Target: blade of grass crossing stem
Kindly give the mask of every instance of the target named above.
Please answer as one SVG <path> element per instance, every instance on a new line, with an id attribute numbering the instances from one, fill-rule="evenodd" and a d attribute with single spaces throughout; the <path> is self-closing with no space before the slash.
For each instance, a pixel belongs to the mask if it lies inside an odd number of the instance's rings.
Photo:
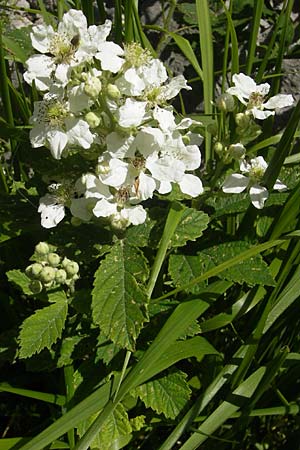
<path id="1" fill-rule="evenodd" d="M 0 383 L 0 392 L 6 392 L 14 394 L 25 397 L 32 398 L 45 402 L 51 403 L 63 406 L 65 404 L 66 400 L 65 396 L 61 395 L 57 395 L 53 394 L 30 390 L 21 388 L 17 388 L 10 385 L 6 383 Z"/>
<path id="2" fill-rule="evenodd" d="M 156 52 L 152 46 L 150 42 L 144 32 L 141 24 L 138 11 L 138 7 L 137 3 L 133 3 L 133 13 L 134 19 L 133 23 L 134 29 L 135 42 L 140 42 L 143 48 L 145 48 L 149 50 L 154 58 L 158 57 L 157 56 Z"/>
<path id="3" fill-rule="evenodd" d="M 213 103 L 214 81 L 213 45 L 213 39 L 211 25 L 209 5 L 207 0 L 196 0 L 197 15 L 200 39 L 201 62 L 203 73 L 203 83 L 204 105 L 204 111 L 206 115 L 213 115 Z M 213 157 L 211 143 L 211 134 L 206 131 L 205 148 L 205 159 L 206 165 Z"/>
<path id="4" fill-rule="evenodd" d="M 275 239 L 278 237 L 288 229 L 289 229 L 291 223 L 293 223 L 299 213 L 300 208 L 300 204 L 299 200 L 300 196 L 300 181 L 291 193 L 283 208 L 280 212 L 279 216 L 272 226 L 270 236 L 270 240 Z"/>
<path id="5" fill-rule="evenodd" d="M 282 69 L 282 64 L 284 55 L 287 49 L 287 38 L 288 28 L 291 20 L 291 16 L 294 0 L 287 0 L 285 3 L 286 5 L 284 9 L 285 10 L 284 19 L 284 27 L 280 35 L 279 49 L 276 61 L 275 69 L 275 73 L 277 74 L 281 73 Z M 271 91 L 272 95 L 276 95 L 280 89 L 281 77 L 275 77 L 273 81 Z"/>
<path id="6" fill-rule="evenodd" d="M 89 0 L 81 0 L 83 13 L 84 13 L 87 19 L 88 25 L 93 25 L 95 21 L 94 18 L 94 9 L 93 2 Z"/>
<path id="7" fill-rule="evenodd" d="M 173 202 L 170 207 L 168 215 L 163 233 L 157 253 L 155 259 L 154 263 L 152 266 L 150 276 L 146 290 L 148 298 L 150 298 L 152 294 L 154 287 L 165 257 L 170 241 L 179 223 L 183 213 L 183 208 L 180 203 Z"/>
<path id="8" fill-rule="evenodd" d="M 277 239 L 279 240 L 270 241 L 260 244 L 249 249 L 243 252 L 229 260 L 209 270 L 203 274 L 178 288 L 175 289 L 154 300 L 155 301 L 161 300 L 167 298 L 187 289 L 192 286 L 208 279 L 219 274 L 225 270 L 233 266 L 266 250 L 273 247 L 278 246 L 286 241 L 283 239 Z"/>
<path id="9" fill-rule="evenodd" d="M 124 38 L 126 43 L 128 43 L 134 41 L 134 19 L 133 8 L 134 0 L 127 0 L 125 3 L 125 9 L 124 13 L 125 19 L 125 29 Z"/>
<path id="10" fill-rule="evenodd" d="M 223 93 L 225 89 L 225 82 L 227 73 L 229 44 L 229 35 L 231 42 L 231 78 L 234 73 L 239 73 L 239 53 L 237 36 L 231 15 L 233 7 L 233 0 L 230 1 L 229 9 L 228 10 L 223 0 L 222 3 L 226 16 L 228 25 L 226 33 L 225 44 L 223 65 L 222 88 Z"/>
<path id="11" fill-rule="evenodd" d="M 255 58 L 256 44 L 258 36 L 260 23 L 261 18 L 264 4 L 264 0 L 258 0 L 254 3 L 255 5 L 253 19 L 251 26 L 251 33 L 250 37 L 248 54 L 246 66 L 246 74 L 250 75 L 251 73 Z"/>
<path id="12" fill-rule="evenodd" d="M 194 404 L 182 419 L 166 440 L 158 450 L 172 450 L 177 441 L 179 440 L 185 431 L 194 420 L 205 408 L 209 403 L 215 396 L 223 386 L 227 383 L 231 376 L 237 368 L 237 362 L 243 358 L 244 350 L 242 346 L 236 353 L 233 358 L 236 362 L 226 365 L 212 382 L 206 389 L 196 400 Z"/>
<path id="13" fill-rule="evenodd" d="M 203 72 L 200 66 L 196 56 L 189 41 L 185 38 L 182 36 L 172 32 L 168 32 L 168 33 L 174 40 L 176 44 L 181 51 L 191 64 L 199 77 L 203 82 Z"/>
<path id="14" fill-rule="evenodd" d="M 123 36 L 122 29 L 123 31 L 122 11 L 122 0 L 116 0 L 115 2 L 114 29 L 115 42 L 120 45 L 123 43 Z"/>
<path id="15" fill-rule="evenodd" d="M 43 0 L 37 0 L 38 2 L 39 8 L 40 8 L 43 19 L 46 25 L 50 25 L 55 26 L 55 19 L 53 15 L 48 12 L 45 5 Z"/>
<path id="16" fill-rule="evenodd" d="M 97 0 L 98 14 L 99 14 L 100 24 L 102 24 L 104 23 L 106 19 L 106 15 L 105 6 L 103 0 Z"/>
<path id="17" fill-rule="evenodd" d="M 264 55 L 263 59 L 260 64 L 258 72 L 256 76 L 256 82 L 260 84 L 266 71 L 267 66 L 272 52 L 274 48 L 275 43 L 278 36 L 278 32 L 283 23 L 285 19 L 285 10 L 286 9 L 282 8 L 278 19 L 275 24 L 270 37 L 270 40 L 267 45 L 267 48 Z"/>
<path id="18" fill-rule="evenodd" d="M 211 414 L 208 417 L 199 427 L 197 431 L 181 446 L 181 450 L 196 450 L 204 442 L 223 424 L 236 412 L 252 397 L 260 383 L 266 371 L 266 367 L 261 367 L 252 374 L 229 395 L 226 401 L 222 402 L 218 408 Z"/>
<path id="19" fill-rule="evenodd" d="M 124 397 L 131 390 L 147 380 L 155 374 L 155 364 L 160 361 L 161 355 L 168 350 L 175 341 L 185 332 L 189 325 L 207 309 L 208 303 L 197 300 L 184 303 L 178 306 L 167 321 L 154 341 L 141 359 L 131 371 L 125 379 L 121 386 L 115 402 L 109 401 L 102 411 L 85 434 L 77 444 L 74 450 L 87 450 L 94 437 L 101 429 L 108 417 L 113 412 L 117 405 Z"/>
<path id="20" fill-rule="evenodd" d="M 285 159 L 288 155 L 290 151 L 292 142 L 300 120 L 300 99 L 297 104 L 292 113 L 287 126 L 284 132 L 276 150 L 269 164 L 264 176 L 262 183 L 268 188 L 272 188 L 278 176 Z"/>
<path id="21" fill-rule="evenodd" d="M 47 446 L 81 422 L 87 419 L 105 406 L 109 400 L 112 389 L 112 380 L 110 380 L 95 391 L 81 402 L 68 411 L 61 417 L 43 431 L 36 436 L 27 443 L 17 450 L 42 450 Z"/>

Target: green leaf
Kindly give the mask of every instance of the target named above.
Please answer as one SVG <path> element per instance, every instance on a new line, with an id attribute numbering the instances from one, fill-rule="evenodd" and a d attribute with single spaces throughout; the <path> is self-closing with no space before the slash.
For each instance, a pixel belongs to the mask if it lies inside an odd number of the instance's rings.
<path id="1" fill-rule="evenodd" d="M 22 291 L 25 295 L 32 295 L 32 292 L 29 287 L 30 283 L 30 279 L 26 276 L 27 275 L 20 270 L 18 270 L 14 269 L 7 272 L 6 273 L 7 277 L 10 282 L 12 282 L 18 286 Z"/>
<path id="2" fill-rule="evenodd" d="M 155 221 L 150 219 L 151 218 L 147 217 L 146 221 L 142 224 L 132 227 L 127 230 L 126 239 L 129 244 L 135 246 L 140 247 L 144 247 L 148 245 L 149 237 L 150 239 L 150 234 L 155 224 Z"/>
<path id="3" fill-rule="evenodd" d="M 169 262 L 169 268 L 168 268 L 174 287 L 180 287 L 186 284 L 203 273 L 205 269 L 201 264 L 198 256 L 174 255 L 170 255 Z M 187 292 L 197 293 L 205 287 L 205 282 L 200 282 L 202 283 L 192 285 L 187 288 Z"/>
<path id="4" fill-rule="evenodd" d="M 45 348 L 50 349 L 53 344 L 61 337 L 65 322 L 66 319 L 68 306 L 66 298 L 42 309 L 38 310 L 24 321 L 21 327 L 21 331 L 19 336 L 20 342 L 20 351 L 19 358 L 27 358 L 36 353 L 38 353 Z"/>
<path id="5" fill-rule="evenodd" d="M 124 347 L 133 352 L 135 346 L 135 342 L 144 323 L 147 319 L 146 309 L 147 303 L 147 298 L 145 292 L 137 281 L 144 281 L 148 274 L 148 272 L 144 257 L 139 249 L 130 246 L 124 241 L 119 241 L 112 249 L 111 253 L 107 255 L 100 265 L 95 275 L 94 288 L 92 292 L 92 309 L 94 322 L 100 326 L 104 336 L 113 341 L 117 346 Z"/>
<path id="6" fill-rule="evenodd" d="M 201 236 L 203 232 L 207 227 L 209 220 L 209 216 L 201 211 L 198 211 L 192 208 L 186 208 L 183 212 L 182 216 L 174 234 L 170 242 L 170 246 L 177 247 L 184 246 L 188 240 L 194 241 Z"/>
<path id="7" fill-rule="evenodd" d="M 57 368 L 61 368 L 65 366 L 70 365 L 73 363 L 72 353 L 73 353 L 76 346 L 83 338 L 82 336 L 72 336 L 64 339 L 61 346 L 60 350 L 60 354 L 57 363 Z"/>
<path id="8" fill-rule="evenodd" d="M 151 408 L 159 414 L 164 414 L 166 418 L 175 419 L 188 402 L 191 394 L 191 391 L 186 381 L 187 376 L 184 372 L 178 371 L 159 378 L 144 384 L 136 388 L 134 395 L 138 395 L 147 408 Z"/>
<path id="9" fill-rule="evenodd" d="M 219 276 L 228 280 L 240 283 L 244 282 L 250 285 L 254 285 L 257 284 L 274 286 L 275 284 L 274 280 L 270 273 L 268 266 L 264 261 L 260 255 L 256 255 L 243 262 L 243 264 L 236 265 L 222 272 Z M 250 248 L 251 246 L 245 242 L 241 241 L 235 241 L 217 245 L 202 251 L 198 254 L 200 271 L 204 266 L 206 271 L 240 254 Z"/>
<path id="10" fill-rule="evenodd" d="M 6 30 L 5 35 L 3 38 L 3 43 L 4 47 L 7 51 L 8 55 L 11 59 L 19 61 L 24 64 L 29 57 L 32 52 L 32 48 L 30 36 L 31 27 L 24 27 L 20 28 L 15 28 L 10 30 Z"/>
<path id="11" fill-rule="evenodd" d="M 103 426 L 100 433 L 98 433 L 90 445 L 90 449 L 113 450 L 111 449 L 117 450 L 123 447 L 124 442 L 128 443 L 131 437 L 132 428 L 126 411 L 123 405 L 119 403 L 112 413 L 111 413 Z M 91 417 L 88 421 L 83 422 L 78 428 L 78 433 L 80 437 L 82 436 L 88 427 L 94 420 L 97 414 Z"/>
<path id="12" fill-rule="evenodd" d="M 120 350 L 120 348 L 113 343 L 100 333 L 98 337 L 97 347 L 96 352 L 96 358 L 95 362 L 96 362 L 100 359 L 107 365 L 109 364 L 114 357 Z"/>

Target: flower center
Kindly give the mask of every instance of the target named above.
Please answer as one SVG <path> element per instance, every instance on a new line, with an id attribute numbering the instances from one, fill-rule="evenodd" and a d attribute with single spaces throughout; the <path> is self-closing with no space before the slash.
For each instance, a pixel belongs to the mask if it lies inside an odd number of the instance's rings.
<path id="1" fill-rule="evenodd" d="M 47 106 L 45 121 L 49 123 L 52 127 L 62 126 L 64 123 L 64 119 L 68 116 L 68 112 L 64 105 L 61 103 L 57 101 L 53 102 L 51 100 Z"/>
<path id="2" fill-rule="evenodd" d="M 132 67 L 139 67 L 150 62 L 151 58 L 152 59 L 150 51 L 146 49 L 143 49 L 140 44 L 133 42 L 126 45 L 124 51 L 125 49 L 125 59 L 128 65 Z"/>
<path id="3" fill-rule="evenodd" d="M 122 187 L 116 192 L 115 196 L 117 203 L 121 206 L 123 205 L 129 200 L 130 196 L 130 190 L 129 186 L 124 186 L 126 187 Z"/>
<path id="4" fill-rule="evenodd" d="M 255 179 L 253 180 L 259 181 L 262 179 L 265 172 L 265 168 L 259 165 L 253 165 L 249 171 L 249 174 L 250 178 Z"/>
<path id="5" fill-rule="evenodd" d="M 75 36 L 70 40 L 68 38 L 65 34 L 59 34 L 57 33 L 52 37 L 49 48 L 49 52 L 55 56 L 55 61 L 57 64 L 61 63 L 65 63 L 69 64 L 78 46 L 79 42 L 79 37 Z"/>
<path id="6" fill-rule="evenodd" d="M 247 108 L 247 109 L 251 109 L 255 107 L 260 108 L 261 108 L 262 104 L 264 100 L 264 96 L 260 93 L 258 92 L 254 92 L 250 94 L 249 98 L 249 102 Z"/>

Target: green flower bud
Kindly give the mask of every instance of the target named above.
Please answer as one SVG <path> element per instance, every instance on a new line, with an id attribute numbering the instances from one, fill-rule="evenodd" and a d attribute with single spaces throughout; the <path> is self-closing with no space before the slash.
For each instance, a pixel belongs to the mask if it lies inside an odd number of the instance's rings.
<path id="1" fill-rule="evenodd" d="M 235 121 L 238 126 L 238 127 L 243 128 L 247 128 L 249 125 L 251 119 L 249 115 L 244 113 L 239 113 L 235 115 Z"/>
<path id="2" fill-rule="evenodd" d="M 65 270 L 64 269 L 60 269 L 56 271 L 55 278 L 56 282 L 60 284 L 64 284 L 67 278 L 67 274 Z"/>
<path id="3" fill-rule="evenodd" d="M 111 99 L 116 100 L 120 98 L 121 94 L 117 86 L 112 84 L 108 84 L 107 87 L 107 94 Z"/>
<path id="4" fill-rule="evenodd" d="M 90 127 L 92 129 L 97 127 L 100 125 L 101 121 L 100 117 L 98 116 L 93 112 L 89 112 L 85 115 L 85 119 Z"/>
<path id="5" fill-rule="evenodd" d="M 35 279 L 39 277 L 39 275 L 43 268 L 42 264 L 38 263 L 36 263 L 29 265 L 25 270 L 25 272 L 28 277 L 32 279 Z"/>
<path id="6" fill-rule="evenodd" d="M 55 253 L 49 253 L 47 257 L 48 263 L 49 261 L 50 266 L 55 267 L 57 267 L 59 264 L 61 259 L 59 255 Z"/>
<path id="7" fill-rule="evenodd" d="M 182 140 L 185 145 L 189 145 L 190 143 L 190 137 L 188 135 L 184 135 L 183 137 L 182 135 Z"/>
<path id="8" fill-rule="evenodd" d="M 72 277 L 78 273 L 79 271 L 79 265 L 74 261 L 70 261 L 65 267 L 65 269 L 67 273 L 68 277 Z"/>
<path id="9" fill-rule="evenodd" d="M 66 257 L 65 256 L 61 264 L 64 269 L 65 269 L 67 265 L 71 262 L 72 262 L 71 260 Z"/>
<path id="10" fill-rule="evenodd" d="M 97 98 L 100 92 L 101 92 L 102 86 L 100 79 L 96 77 L 92 77 L 86 81 L 84 88 L 85 93 L 89 96 L 93 98 Z"/>
<path id="11" fill-rule="evenodd" d="M 234 158 L 236 159 L 240 159 L 244 157 L 246 152 L 246 150 L 244 146 L 240 143 L 236 143 L 238 144 L 231 144 L 228 149 L 229 154 Z"/>
<path id="12" fill-rule="evenodd" d="M 45 242 L 41 242 L 35 246 L 35 251 L 38 255 L 43 256 L 47 255 L 49 252 L 49 247 L 47 243 Z"/>
<path id="13" fill-rule="evenodd" d="M 43 287 L 42 283 L 38 280 L 32 280 L 29 286 L 29 287 L 33 294 L 37 294 L 41 292 L 43 288 Z"/>
<path id="14" fill-rule="evenodd" d="M 234 98 L 231 94 L 227 93 L 222 93 L 216 100 L 216 105 L 221 111 L 228 112 L 233 111 L 235 107 L 235 103 Z"/>
<path id="15" fill-rule="evenodd" d="M 224 151 L 224 147 L 222 143 L 220 142 L 216 142 L 214 145 L 214 151 L 218 154 L 220 155 Z"/>
<path id="16" fill-rule="evenodd" d="M 53 267 L 49 266 L 47 266 L 42 269 L 42 270 L 39 277 L 42 282 L 45 283 L 49 283 L 53 281 L 55 279 L 56 271 Z"/>

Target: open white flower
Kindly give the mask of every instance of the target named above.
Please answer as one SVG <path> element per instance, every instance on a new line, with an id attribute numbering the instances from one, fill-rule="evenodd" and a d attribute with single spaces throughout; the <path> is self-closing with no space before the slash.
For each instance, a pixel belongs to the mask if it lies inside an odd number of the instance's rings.
<path id="1" fill-rule="evenodd" d="M 258 156 L 258 157 L 251 159 L 249 164 L 245 161 L 241 161 L 240 166 L 241 172 L 248 174 L 248 176 L 238 173 L 234 173 L 228 176 L 225 180 L 222 187 L 223 192 L 228 193 L 240 193 L 248 189 L 253 206 L 258 209 L 262 209 L 266 200 L 267 200 L 269 194 L 267 188 L 261 185 L 260 183 L 268 166 L 266 162 L 262 156 Z M 272 188 L 281 192 L 287 188 L 278 178 Z"/>
<path id="2" fill-rule="evenodd" d="M 43 101 L 34 102 L 34 112 L 30 121 L 33 125 L 30 135 L 31 145 L 35 148 L 44 146 L 50 149 L 52 156 L 56 159 L 60 159 L 63 151 L 69 145 L 76 145 L 88 149 L 91 145 L 94 139 L 94 135 L 90 132 L 88 123 L 80 117 L 76 118 L 71 112 L 69 102 L 64 101 L 62 96 L 49 94 L 46 94 Z M 74 98 L 72 100 L 75 109 L 76 102 Z"/>
<path id="3" fill-rule="evenodd" d="M 279 94 L 272 97 L 265 102 L 265 98 L 268 94 L 271 86 L 267 83 L 257 85 L 252 78 L 242 73 L 239 74 L 234 74 L 232 78 L 234 86 L 229 88 L 226 92 L 237 97 L 241 103 L 247 107 L 247 112 L 251 113 L 255 119 L 263 120 L 270 116 L 275 114 L 275 110 L 283 108 L 288 106 L 292 106 L 294 102 L 292 95 Z"/>

